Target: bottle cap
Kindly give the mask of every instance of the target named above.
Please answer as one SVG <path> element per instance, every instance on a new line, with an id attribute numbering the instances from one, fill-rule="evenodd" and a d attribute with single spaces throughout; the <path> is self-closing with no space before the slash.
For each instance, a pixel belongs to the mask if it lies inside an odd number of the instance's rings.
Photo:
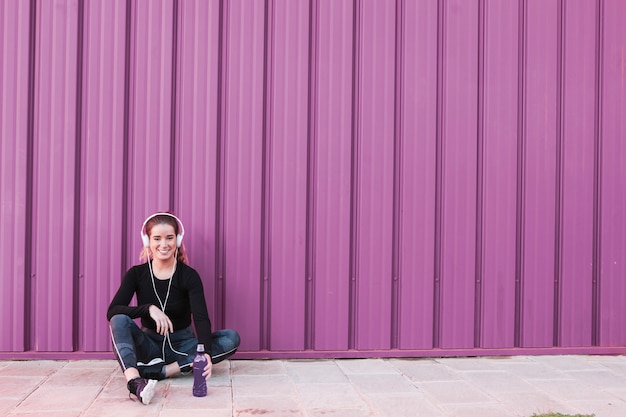
<path id="1" fill-rule="evenodd" d="M 204 344 L 198 344 L 197 347 L 197 351 L 200 352 L 204 352 Z"/>

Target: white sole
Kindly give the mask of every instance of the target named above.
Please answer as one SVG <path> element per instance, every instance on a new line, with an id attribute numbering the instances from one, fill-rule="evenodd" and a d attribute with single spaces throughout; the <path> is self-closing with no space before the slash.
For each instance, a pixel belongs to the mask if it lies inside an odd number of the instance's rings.
<path id="1" fill-rule="evenodd" d="M 156 380 L 148 380 L 148 382 L 146 386 L 141 393 L 141 400 L 143 404 L 148 405 L 151 401 L 154 396 L 157 382 Z"/>

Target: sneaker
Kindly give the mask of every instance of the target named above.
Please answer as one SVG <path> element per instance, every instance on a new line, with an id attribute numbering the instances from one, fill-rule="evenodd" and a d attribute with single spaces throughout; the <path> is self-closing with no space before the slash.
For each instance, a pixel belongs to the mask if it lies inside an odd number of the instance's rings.
<path id="1" fill-rule="evenodd" d="M 155 390 L 157 381 L 155 380 L 147 380 L 143 378 L 138 377 L 128 381 L 127 386 L 130 392 L 130 394 L 134 394 L 145 405 L 149 404 L 155 394 Z"/>
<path id="2" fill-rule="evenodd" d="M 158 380 L 156 381 L 162 380 L 166 378 L 165 373 L 165 366 L 162 362 L 151 365 L 145 366 L 138 366 L 137 368 L 142 378 L 152 380 Z"/>

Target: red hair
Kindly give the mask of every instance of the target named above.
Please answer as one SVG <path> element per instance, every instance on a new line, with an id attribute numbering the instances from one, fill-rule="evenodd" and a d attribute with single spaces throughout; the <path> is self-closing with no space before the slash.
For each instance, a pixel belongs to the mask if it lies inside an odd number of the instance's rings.
<path id="1" fill-rule="evenodd" d="M 165 215 L 156 215 L 151 218 L 146 222 L 145 227 L 145 234 L 149 237 L 153 227 L 159 224 L 169 225 L 173 227 L 176 235 L 180 234 L 179 225 L 175 218 L 171 216 Z M 181 242 L 181 246 L 177 248 L 177 261 L 185 263 L 188 263 L 188 257 L 185 248 L 184 243 Z M 140 254 L 140 261 L 147 261 L 150 257 L 150 251 L 148 247 L 144 247 Z M 173 214 L 168 211 L 163 213 Z"/>

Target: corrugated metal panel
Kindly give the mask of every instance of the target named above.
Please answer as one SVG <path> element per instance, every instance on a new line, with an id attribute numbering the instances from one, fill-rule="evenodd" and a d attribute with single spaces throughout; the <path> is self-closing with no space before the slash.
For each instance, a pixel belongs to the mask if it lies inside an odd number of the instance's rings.
<path id="1" fill-rule="evenodd" d="M 77 130 L 77 45 L 78 1 L 40 2 L 37 9 L 37 28 L 35 100 L 34 109 L 33 202 L 31 245 L 32 263 L 31 348 L 36 351 L 74 351 L 73 333 L 75 313 L 74 308 L 77 295 L 74 291 L 77 268 L 77 259 L 74 255 L 77 248 L 76 231 L 77 165 Z"/>
<path id="2" fill-rule="evenodd" d="M 438 214 L 439 240 L 436 257 L 439 268 L 436 272 L 436 314 L 440 314 L 437 321 L 435 346 L 445 348 L 471 348 L 474 344 L 474 326 L 476 214 L 477 119 L 478 61 L 477 51 L 478 31 L 478 3 L 457 0 L 445 2 L 441 5 L 440 38 L 441 45 L 440 82 L 439 98 L 441 103 L 439 110 L 438 157 Z"/>
<path id="3" fill-rule="evenodd" d="M 266 34 L 263 3 L 258 2 L 233 1 L 224 4 L 223 78 L 222 125 L 222 181 L 220 197 L 223 211 L 220 220 L 223 224 L 224 263 L 222 267 L 225 280 L 225 326 L 235 328 L 243 334 L 241 350 L 257 350 L 267 348 L 267 297 L 269 290 L 269 266 L 266 261 L 268 254 L 262 252 L 267 246 L 267 218 L 266 202 L 267 190 L 264 186 L 264 158 L 268 153 L 264 120 L 267 116 L 265 105 L 266 86 L 263 80 L 267 73 L 266 62 Z"/>
<path id="4" fill-rule="evenodd" d="M 129 197 L 128 223 L 131 227 L 127 232 L 127 238 L 132 242 L 137 240 L 137 235 L 145 217 L 154 212 L 177 208 L 173 201 L 174 171 L 176 163 L 173 143 L 175 139 L 172 129 L 173 119 L 173 85 L 175 81 L 173 71 L 176 52 L 173 47 L 175 14 L 173 8 L 173 0 L 140 0 L 133 3 L 131 14 L 130 89 L 129 155 L 128 178 L 130 182 L 128 191 Z M 129 255 L 134 260 L 137 256 L 134 247 Z"/>
<path id="5" fill-rule="evenodd" d="M 125 0 L 93 0 L 85 3 L 83 35 L 83 66 L 81 142 L 81 167 L 80 214 L 81 218 L 79 292 L 80 347 L 87 351 L 100 351 L 109 349 L 111 345 L 105 312 L 110 301 L 104 295 L 113 295 L 119 285 L 124 269 L 123 264 L 129 261 L 124 255 L 126 231 L 121 220 L 126 210 L 124 206 L 126 189 L 125 168 L 125 156 L 127 152 L 127 127 L 125 123 L 126 61 L 126 41 L 128 32 L 126 26 L 127 9 Z M 136 245 L 131 245 L 134 251 L 131 261 L 137 261 Z M 140 233 L 135 230 L 133 244 Z"/>
<path id="6" fill-rule="evenodd" d="M 177 75 L 179 79 L 177 90 L 178 96 L 176 116 L 176 159 L 185 162 L 176 164 L 175 201 L 180 201 L 176 211 L 184 221 L 185 227 L 192 231 L 185 238 L 185 244 L 191 262 L 203 278 L 209 312 L 214 326 L 223 327 L 224 281 L 222 272 L 218 269 L 224 264 L 216 254 L 224 246 L 220 237 L 222 232 L 217 224 L 218 208 L 219 148 L 219 122 L 221 108 L 218 101 L 221 93 L 220 84 L 220 10 L 219 3 L 199 0 L 179 2 L 178 19 L 179 38 Z"/>
<path id="7" fill-rule="evenodd" d="M 0 3 L 3 42 L 0 46 L 1 225 L 0 261 L 11 266 L 1 285 L 2 326 L 11 336 L 0 341 L 3 354 L 111 355 L 105 312 L 125 270 L 137 261 L 142 220 L 154 211 L 172 209 L 184 219 L 191 262 L 203 278 L 214 327 L 236 328 L 242 335 L 241 356 L 390 356 L 556 352 L 626 352 L 626 317 L 623 257 L 626 232 L 624 113 L 626 103 L 624 64 L 626 4 L 618 0 L 524 0 L 503 2 L 448 0 L 270 0 L 266 2 L 237 0 L 58 0 Z"/>
<path id="8" fill-rule="evenodd" d="M 351 303 L 354 323 L 352 349 L 389 349 L 391 337 L 391 277 L 393 206 L 393 171 L 395 138 L 394 133 L 394 74 L 395 8 L 392 2 L 379 2 L 367 6 L 362 2 L 358 3 L 356 27 L 357 34 L 355 80 L 356 95 L 355 122 L 355 142 L 353 150 L 355 160 L 353 189 L 354 193 L 353 223 L 354 255 L 352 276 L 353 286 Z"/>
<path id="9" fill-rule="evenodd" d="M 399 234 L 398 261 L 398 303 L 397 310 L 398 347 L 402 349 L 429 349 L 433 347 L 434 311 L 434 278 L 435 235 L 436 157 L 437 117 L 437 83 L 431 80 L 437 80 L 438 32 L 438 8 L 436 0 L 416 2 L 405 2 L 400 17 L 401 48 L 400 73 L 400 125 L 399 150 L 400 154 L 399 215 L 395 232 Z"/>
<path id="10" fill-rule="evenodd" d="M 484 2 L 479 15 L 479 56 L 482 61 L 479 68 L 478 169 L 477 266 L 477 326 L 475 330 L 475 344 L 485 347 L 515 347 L 516 277 L 517 193 L 517 167 L 519 135 L 519 115 L 518 80 L 520 28 L 520 16 L 518 4 L 513 2 Z"/>
<path id="11" fill-rule="evenodd" d="M 552 346 L 554 337 L 554 308 L 556 228 L 556 208 L 559 203 L 557 193 L 557 146 L 563 138 L 557 135 L 557 119 L 560 106 L 558 91 L 560 81 L 557 77 L 562 46 L 559 36 L 559 1 L 528 1 L 524 12 L 524 68 L 523 81 L 525 85 L 523 110 L 522 167 L 522 220 L 521 237 L 522 241 L 521 302 L 521 317 L 520 344 L 525 347 L 543 347 Z"/>
<path id="12" fill-rule="evenodd" d="M 599 310 L 599 317 L 597 323 L 599 327 L 599 338 L 594 342 L 603 346 L 622 346 L 626 344 L 626 310 L 623 303 L 626 298 L 626 264 L 623 257 L 626 252 L 626 149 L 626 128 L 624 114 L 626 114 L 626 34 L 623 28 L 626 11 L 624 3 L 617 0 L 603 1 L 600 18 L 601 34 L 599 49 L 602 59 L 600 63 L 600 104 L 598 108 L 600 125 L 600 158 L 598 170 L 600 188 L 598 213 L 599 231 L 597 252 L 599 256 L 596 261 L 600 266 L 599 273 L 596 277 L 600 288 L 596 306 Z"/>
<path id="13" fill-rule="evenodd" d="M 317 350 L 348 350 L 350 319 L 349 291 L 350 287 L 351 215 L 351 176 L 352 100 L 353 0 L 322 0 L 314 4 L 311 18 L 314 23 L 312 43 L 314 63 L 312 67 L 312 88 L 314 104 L 311 112 L 312 128 L 311 137 L 315 144 L 310 159 L 313 166 L 312 187 L 313 210 L 309 220 L 312 233 L 311 247 L 312 253 L 312 267 L 313 307 L 309 310 L 312 316 L 311 347 Z"/>
<path id="14" fill-rule="evenodd" d="M 478 325 L 475 343 L 485 347 L 515 347 L 516 242 L 517 230 L 517 162 L 519 135 L 519 113 L 518 82 L 520 27 L 519 4 L 512 2 L 485 2 L 480 15 L 479 40 L 482 62 L 479 68 L 479 81 L 483 92 L 479 93 L 478 144 L 478 209 L 477 240 L 480 252 L 476 256 Z"/>
<path id="15" fill-rule="evenodd" d="M 308 327 L 305 316 L 307 273 L 307 231 L 308 113 L 309 3 L 303 0 L 278 0 L 270 3 L 268 27 L 268 86 L 267 109 L 270 113 L 266 130 L 266 149 L 268 153 L 266 172 L 267 192 L 266 208 L 268 212 L 266 260 L 270 278 L 268 301 L 268 332 L 269 348 L 273 350 L 303 350 L 305 346 L 305 334 Z"/>
<path id="16" fill-rule="evenodd" d="M 597 39 L 597 2 L 592 1 L 565 3 L 560 27 L 562 40 L 561 64 L 563 75 L 560 86 L 561 90 L 560 102 L 561 114 L 559 124 L 560 133 L 559 188 L 560 199 L 558 239 L 561 246 L 557 255 L 558 304 L 556 315 L 558 346 L 587 346 L 592 343 L 593 281 L 594 209 L 596 122 L 597 61 L 595 46 Z"/>
<path id="17" fill-rule="evenodd" d="M 0 279 L 0 300 L 3 332 L 8 336 L 0 339 L 0 351 L 22 351 L 25 347 L 25 333 L 29 316 L 24 309 L 27 304 L 26 274 L 29 272 L 26 248 L 27 244 L 26 233 L 28 226 L 27 196 L 29 187 L 29 152 L 31 151 L 29 141 L 29 93 L 30 11 L 26 2 L 0 1 L 1 38 L 0 47 L 0 135 L 2 139 L 0 145 L 0 233 L 3 237 L 0 241 L 0 264 L 5 265 L 5 276 Z"/>

